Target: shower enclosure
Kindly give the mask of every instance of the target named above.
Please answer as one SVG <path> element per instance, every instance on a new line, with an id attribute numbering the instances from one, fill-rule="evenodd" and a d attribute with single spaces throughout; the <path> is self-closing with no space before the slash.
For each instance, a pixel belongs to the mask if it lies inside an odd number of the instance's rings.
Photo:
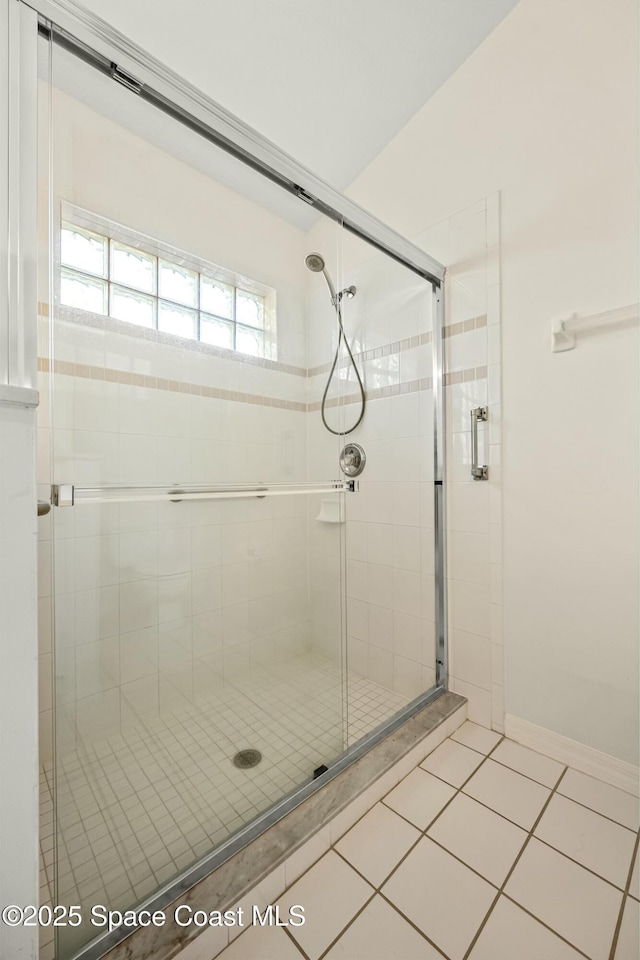
<path id="1" fill-rule="evenodd" d="M 446 688 L 446 624 L 443 459 L 443 268 L 425 252 L 394 233 L 116 34 L 44 0 L 39 29 L 39 369 L 41 397 L 39 481 L 52 494 L 52 522 L 40 541 L 44 600 L 53 617 L 52 730 L 43 730 L 43 785 L 54 799 L 54 847 L 44 874 L 53 903 L 122 909 L 171 899 L 171 891 L 206 874 L 360 752 Z M 57 960 L 99 956 L 124 933 L 91 940 L 100 931 L 86 925 L 57 928 Z M 364 454 L 361 474 L 354 467 L 354 443 Z"/>

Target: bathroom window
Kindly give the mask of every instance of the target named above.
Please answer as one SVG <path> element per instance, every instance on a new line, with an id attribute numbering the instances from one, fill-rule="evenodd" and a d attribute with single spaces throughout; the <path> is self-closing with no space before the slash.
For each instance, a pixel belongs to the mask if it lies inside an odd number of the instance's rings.
<path id="1" fill-rule="evenodd" d="M 123 229 L 124 237 L 118 238 L 105 222 L 104 233 L 64 219 L 61 227 L 60 250 L 61 271 L 60 304 L 104 315 L 128 323 L 253 356 L 274 358 L 273 291 L 262 290 L 260 285 L 246 279 L 239 283 L 233 275 L 202 261 L 188 260 L 180 253 Z"/>

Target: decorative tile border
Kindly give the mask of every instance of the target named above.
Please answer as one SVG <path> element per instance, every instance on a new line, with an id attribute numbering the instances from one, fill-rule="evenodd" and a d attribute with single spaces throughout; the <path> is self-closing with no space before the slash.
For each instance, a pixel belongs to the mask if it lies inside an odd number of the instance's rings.
<path id="1" fill-rule="evenodd" d="M 153 377 L 137 373 L 58 360 L 53 363 L 53 373 L 85 379 L 111 382 L 230 401 L 291 410 L 305 413 L 321 410 L 321 401 L 306 402 L 285 400 L 267 396 L 223 389 L 199 384 Z M 427 377 L 392 385 L 365 390 L 365 399 L 369 401 L 433 389 L 433 378 Z M 476 380 L 487 379 L 487 365 L 445 373 L 445 387 Z M 328 408 L 360 402 L 360 394 L 351 394 L 330 399 L 325 403 Z M 38 358 L 38 372 L 51 373 L 50 361 L 45 358 Z"/>
<path id="2" fill-rule="evenodd" d="M 177 342 L 184 349 L 184 341 L 172 335 L 155 330 L 136 326 L 126 322 L 69 307 L 62 307 L 62 318 L 86 326 L 176 347 Z M 264 358 L 244 354 L 240 357 L 236 351 L 214 346 L 197 341 L 189 341 L 190 347 L 196 352 L 305 378 L 310 378 L 331 371 L 332 361 L 310 368 L 306 368 Z M 354 354 L 354 360 L 361 363 L 394 355 L 431 343 L 433 338 L 430 331 Z M 487 314 L 444 326 L 443 337 L 448 338 L 487 327 Z M 38 315 L 49 317 L 49 307 L 46 302 L 38 301 Z M 348 357 L 340 357 L 336 367 L 343 368 L 351 362 Z"/>
<path id="3" fill-rule="evenodd" d="M 198 384 L 152 377 L 136 373 L 57 360 L 53 362 L 53 373 L 87 379 L 118 383 L 172 392 L 182 393 L 229 401 L 248 403 L 285 409 L 307 413 L 307 403 L 229 390 Z M 46 373 L 51 372 L 49 360 L 45 358 L 38 358 L 38 371 Z"/>
<path id="4" fill-rule="evenodd" d="M 433 337 L 431 331 L 422 334 L 391 343 L 381 347 L 354 354 L 354 362 L 365 362 L 401 353 L 432 342 Z M 443 336 L 447 338 L 487 327 L 487 314 L 453 324 L 445 325 Z M 312 377 L 330 371 L 332 363 L 328 363 L 308 369 L 307 376 Z M 347 356 L 339 359 L 337 366 L 341 368 L 349 365 L 351 361 Z"/>
<path id="5" fill-rule="evenodd" d="M 453 324 L 445 325 L 443 333 L 443 338 L 447 338 L 459 335 L 483 328 L 487 328 L 487 315 L 485 314 L 480 316 L 457 322 Z"/>
<path id="6" fill-rule="evenodd" d="M 236 402 L 241 402 L 302 412 L 320 411 L 321 401 L 307 403 L 236 391 L 187 382 L 153 377 L 128 371 L 57 360 L 54 364 L 54 373 L 96 380 L 101 380 L 173 392 L 177 392 Z M 143 339 L 175 346 L 177 338 L 157 331 L 138 327 L 110 318 L 65 308 L 71 315 L 70 320 L 99 329 L 108 329 Z M 243 355 L 241 361 L 235 352 L 200 343 L 195 346 L 199 352 L 309 378 L 331 370 L 331 363 L 307 369 L 260 358 Z M 384 357 L 393 356 L 432 342 L 432 332 L 427 332 L 380 347 L 354 354 L 354 361 L 361 364 Z M 365 396 L 368 401 L 433 389 L 432 376 L 391 385 L 365 390 Z M 445 326 L 444 337 L 448 339 L 487 326 L 487 315 L 483 315 Z M 487 378 L 487 366 L 482 366 L 445 373 L 445 386 Z M 326 404 L 328 408 L 360 402 L 359 393 L 329 399 Z M 50 373 L 50 361 L 45 358 L 38 358 L 38 371 Z M 39 315 L 48 316 L 48 304 L 39 302 Z M 338 368 L 344 368 L 352 362 L 347 356 L 339 359 Z"/>
<path id="7" fill-rule="evenodd" d="M 365 397 L 367 401 L 398 396 L 405 394 L 433 389 L 433 379 L 429 377 L 365 391 Z M 445 387 L 466 382 L 487 379 L 487 365 L 465 369 L 445 374 Z M 349 394 L 349 395 L 328 400 L 325 405 L 328 409 L 342 404 L 346 405 L 360 402 L 360 394 Z M 307 405 L 308 412 L 320 410 L 322 401 L 315 401 Z"/>
<path id="8" fill-rule="evenodd" d="M 387 344 L 383 346 L 354 354 L 354 362 L 364 362 L 383 357 L 397 354 L 432 342 L 432 332 L 427 332 L 420 335 Z M 309 378 L 330 371 L 333 363 L 330 362 L 308 369 L 307 374 Z M 340 368 L 346 366 L 351 362 L 347 356 L 339 359 L 337 366 Z"/>

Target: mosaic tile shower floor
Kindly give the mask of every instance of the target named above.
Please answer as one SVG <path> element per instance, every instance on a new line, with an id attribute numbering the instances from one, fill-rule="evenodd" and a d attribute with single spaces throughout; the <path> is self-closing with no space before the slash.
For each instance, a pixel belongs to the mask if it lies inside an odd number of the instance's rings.
<path id="1" fill-rule="evenodd" d="M 348 722 L 344 724 L 342 674 L 336 665 L 312 654 L 295 658 L 285 669 L 264 667 L 234 684 L 217 687 L 207 699 L 176 706 L 168 716 L 146 718 L 130 724 L 119 734 L 71 748 L 58 759 L 59 870 L 57 903 L 107 904 L 116 909 L 139 902 L 312 775 L 314 769 L 343 750 L 345 726 L 351 744 L 397 712 L 407 699 L 355 674 L 348 677 Z M 54 862 L 53 765 L 47 762 L 41 770 L 41 904 L 52 902 Z M 233 766 L 234 753 L 248 747 L 257 748 L 264 757 L 258 766 L 244 771 Z M 40 960 L 53 958 L 52 933 L 43 928 Z"/>

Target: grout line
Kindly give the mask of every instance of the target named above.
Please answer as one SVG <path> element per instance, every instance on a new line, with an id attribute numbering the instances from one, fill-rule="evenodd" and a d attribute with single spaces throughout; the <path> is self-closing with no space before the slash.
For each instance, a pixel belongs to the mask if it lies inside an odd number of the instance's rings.
<path id="1" fill-rule="evenodd" d="M 150 740 L 155 744 L 159 731 L 157 725 L 150 721 L 141 724 L 141 729 L 135 728 L 128 752 L 124 759 L 115 760 L 119 746 L 109 737 L 103 744 L 86 744 L 79 740 L 77 748 L 83 755 L 70 756 L 61 771 L 63 789 L 65 794 L 65 807 L 73 805 L 74 789 L 76 797 L 88 798 L 95 811 L 87 819 L 98 817 L 99 821 L 90 830 L 96 829 L 99 825 L 101 832 L 100 837 L 107 835 L 113 837 L 114 829 L 119 836 L 122 830 L 132 837 L 131 826 L 140 815 L 153 819 L 156 814 L 150 811 L 158 806 L 149 807 L 149 802 L 156 798 L 165 807 L 162 815 L 169 818 L 173 824 L 172 830 L 178 830 L 174 803 L 177 796 L 175 786 L 171 791 L 171 795 L 167 801 L 165 786 L 171 786 L 168 782 L 160 785 L 152 779 L 142 790 L 136 788 L 130 777 L 132 770 L 129 754 L 138 740 Z M 190 772 L 181 760 L 184 755 L 184 737 L 174 734 L 170 743 L 162 744 L 162 763 L 169 762 L 175 769 L 175 775 L 182 786 L 189 780 Z M 365 707 L 369 704 L 375 704 L 376 713 L 385 698 L 380 695 L 385 692 L 368 681 L 363 685 L 357 682 L 358 697 Z M 139 858 L 137 848 L 133 855 L 137 858 L 133 866 L 139 866 L 142 862 L 149 868 L 147 876 L 138 879 L 137 884 L 143 884 L 154 877 L 158 880 L 157 872 L 166 870 L 164 863 L 160 868 L 151 865 L 151 857 L 145 857 L 144 852 Z M 129 784 L 126 797 L 119 797 L 109 786 L 110 775 L 114 772 L 114 764 L 119 769 L 118 781 Z M 195 716 L 199 729 L 204 733 L 214 736 L 219 735 L 219 725 L 211 727 L 210 718 Z M 190 819 L 194 820 L 194 827 L 201 829 L 205 828 L 200 809 L 195 809 L 190 802 L 189 807 Z M 76 854 L 81 839 L 86 836 L 87 825 L 85 816 L 81 821 L 79 832 L 75 829 L 73 838 Z M 196 858 L 193 843 L 188 838 L 188 831 L 182 831 L 187 844 L 184 852 L 179 854 L 178 858 L 187 854 Z M 197 743 L 193 742 L 188 752 L 189 763 L 194 763 L 198 766 L 197 760 L 200 753 Z M 77 886 L 81 886 L 80 878 L 76 876 L 76 866 L 72 864 L 69 871 Z M 190 718 L 178 718 L 179 733 L 185 728 Z M 123 856 L 124 873 L 132 866 L 131 857 Z M 116 863 L 109 863 L 101 874 L 108 874 L 117 867 Z M 168 856 L 175 873 L 178 869 L 175 854 L 173 858 Z M 322 666 L 329 679 L 333 674 L 332 670 L 324 668 L 323 661 L 319 661 L 318 666 Z M 268 715 L 276 717 L 275 706 L 269 703 Z M 46 790 L 47 765 L 43 769 L 43 790 Z M 241 728 L 232 723 L 232 736 L 236 736 Z M 261 790 L 256 783 L 253 787 L 249 781 L 249 793 Z M 271 794 L 263 789 L 265 803 L 272 799 Z M 241 789 L 243 785 L 229 781 L 235 790 Z M 257 719 L 255 709 L 251 706 L 251 719 Z M 207 776 L 207 770 L 201 765 L 202 776 Z M 156 833 L 153 843 L 159 840 L 160 835 Z M 242 723 L 242 733 L 246 732 L 246 724 Z M 116 843 L 111 845 L 116 849 L 123 845 Z M 242 693 L 239 687 L 235 693 L 241 697 Z M 65 813 L 65 818 L 71 815 L 71 809 Z M 234 704 L 236 715 L 239 702 Z M 133 898 L 133 889 L 127 895 Z M 202 799 L 201 790 L 197 800 Z M 154 766 L 159 770 L 156 759 Z M 109 793 L 102 795 L 105 788 Z M 151 829 L 152 822 L 145 829 Z M 99 863 L 95 869 L 100 872 Z M 112 877 L 112 881 L 117 882 L 117 878 Z M 250 697 L 251 690 L 245 694 Z M 177 836 L 176 841 L 183 839 Z M 135 804 L 136 797 L 139 802 Z"/>
<path id="2" fill-rule="evenodd" d="M 455 791 L 453 795 L 429 823 L 422 830 L 387 804 L 384 801 L 384 797 L 379 801 L 392 812 L 401 817 L 401 819 L 411 825 L 414 829 L 419 831 L 419 835 L 412 845 L 405 851 L 405 853 L 392 869 L 375 889 L 377 894 L 381 896 L 385 901 L 391 907 L 432 946 L 444 957 L 448 959 L 446 954 L 418 927 L 400 909 L 397 905 L 389 900 L 386 895 L 382 892 L 382 888 L 405 861 L 422 840 L 428 839 L 432 842 L 436 842 L 430 837 L 427 838 L 426 833 L 441 815 L 444 811 L 455 799 L 461 791 L 461 787 L 457 787 L 442 780 L 440 780 Z M 474 776 L 477 771 L 489 757 L 492 752 L 503 742 L 504 738 L 502 736 L 485 756 L 478 751 L 472 751 L 483 758 L 481 761 L 466 780 L 463 781 L 463 786 Z M 422 769 L 421 764 L 438 749 L 452 737 L 448 737 L 440 744 L 418 764 L 397 784 L 384 796 L 386 797 L 402 783 L 412 773 L 417 769 Z M 360 876 L 368 883 L 371 883 L 334 845 L 331 849 L 339 856 Z M 478 873 L 462 861 L 458 861 L 475 873 Z M 449 850 L 444 851 L 458 860 L 459 858 L 452 854 Z M 356 825 L 355 823 L 343 836 L 346 836 Z M 487 883 L 486 879 L 479 874 L 476 874 Z M 428 774 L 431 772 L 423 770 L 423 772 Z M 465 746 L 463 743 L 458 745 Z M 341 836 L 339 843 L 343 838 Z M 458 743 L 456 740 L 452 742 Z"/>
<path id="3" fill-rule="evenodd" d="M 395 810 L 386 804 L 384 804 L 388 809 L 400 816 L 403 820 L 411 825 L 415 829 L 419 831 L 419 835 L 415 841 L 405 852 L 405 853 L 385 878 L 381 882 L 378 887 L 375 888 L 375 892 L 379 895 L 408 923 L 432 946 L 444 957 L 448 960 L 447 955 L 421 930 L 400 910 L 398 906 L 390 901 L 382 891 L 382 888 L 396 872 L 422 840 L 428 839 L 434 842 L 431 837 L 427 838 L 426 836 L 426 832 L 444 811 L 453 801 L 457 795 L 461 792 L 461 788 L 450 784 L 446 784 L 455 791 L 453 795 L 429 823 L 426 828 L 422 830 L 414 824 L 409 821 Z M 336 846 L 332 845 L 331 849 L 339 856 L 360 876 L 368 883 L 370 884 L 370 882 L 344 855 L 340 853 Z M 502 738 L 497 742 L 489 753 L 489 754 L 483 755 L 483 759 L 466 780 L 463 781 L 463 785 L 467 783 L 488 758 L 492 751 L 503 741 L 504 737 L 500 737 Z M 412 773 L 417 769 L 421 769 L 420 764 L 424 762 L 427 758 L 426 756 L 423 761 L 418 764 L 397 784 L 391 789 L 394 790 Z M 440 747 L 450 739 L 450 737 L 448 737 L 429 754 L 426 755 L 429 756 L 436 752 Z M 355 825 L 354 825 L 343 836 L 346 836 Z M 466 864 L 462 864 L 469 869 L 473 869 Z M 479 751 L 472 751 L 480 755 Z M 384 802 L 384 798 L 382 798 L 379 802 Z M 447 850 L 446 852 L 450 855 L 454 856 Z M 482 878 L 486 883 L 486 878 L 482 877 Z M 422 771 L 429 774 L 429 771 Z M 456 856 L 455 859 L 459 859 Z M 354 917 L 351 922 L 353 922 Z"/>
<path id="4" fill-rule="evenodd" d="M 377 894 L 377 890 L 374 888 L 372 893 L 365 902 L 351 918 L 347 923 L 320 954 L 317 960 L 322 960 L 337 942 L 347 931 L 364 911 L 369 904 L 374 900 Z M 367 881 L 369 887 L 373 886 Z M 352 869 L 353 869 L 352 865 L 348 864 Z"/>
<path id="5" fill-rule="evenodd" d="M 461 786 L 457 786 L 446 781 L 434 774 L 430 771 L 424 769 L 421 764 L 425 762 L 427 758 L 417 765 L 416 769 L 421 769 L 425 773 L 434 777 L 444 783 L 449 787 L 455 791 L 454 795 L 448 800 L 440 810 L 428 824 L 424 829 L 418 827 L 401 814 L 399 814 L 394 808 L 387 804 L 384 805 L 400 816 L 417 829 L 422 831 L 421 832 L 424 837 L 427 832 L 433 825 L 436 821 L 442 814 L 450 805 L 456 797 L 458 793 L 462 792 L 463 788 L 473 777 L 489 758 L 492 751 L 501 743 L 504 737 L 498 742 L 494 746 L 488 754 L 484 755 L 482 760 L 469 776 L 466 780 L 464 780 Z M 401 781 L 396 785 L 398 786 L 404 781 Z M 442 742 L 446 744 L 446 740 Z M 431 752 L 435 754 L 435 750 Z M 479 753 L 477 750 L 473 752 Z M 385 798 L 383 798 L 383 803 Z M 407 778 L 405 777 L 403 780 Z M 387 794 L 385 797 L 389 795 Z M 427 755 L 430 756 L 431 754 Z"/>
<path id="6" fill-rule="evenodd" d="M 389 900 L 389 899 L 381 890 L 379 896 L 391 907 L 418 933 L 435 949 L 447 960 L 449 960 L 449 956 L 432 940 L 408 917 L 402 912 L 396 904 Z"/>
<path id="7" fill-rule="evenodd" d="M 375 886 L 339 851 L 335 848 L 334 852 L 356 873 L 370 886 L 374 887 L 374 893 L 352 919 L 339 936 L 334 939 L 318 960 L 322 960 L 323 956 L 327 953 L 373 900 L 379 895 L 390 906 L 432 946 L 448 960 L 447 955 L 421 930 L 402 911 L 399 907 L 395 904 L 382 892 L 382 888 L 395 870 L 395 868 L 381 881 L 379 885 Z M 410 847 L 396 866 L 403 862 L 423 838 L 421 835 Z"/>
<path id="8" fill-rule="evenodd" d="M 627 827 L 626 825 L 603 813 L 574 798 L 562 793 L 561 791 L 558 791 L 559 796 L 574 803 L 583 808 L 622 828 L 627 830 L 632 833 L 636 834 L 638 831 L 632 828 Z"/>
<path id="9" fill-rule="evenodd" d="M 419 836 L 406 852 L 399 862 L 381 882 L 377 887 L 356 868 L 337 848 L 337 844 L 341 842 L 371 811 L 378 803 L 382 803 L 384 798 L 377 801 L 355 821 L 335 843 L 330 844 L 329 850 L 324 853 L 320 858 L 313 863 L 298 877 L 291 884 L 286 886 L 281 896 L 290 889 L 297 883 L 329 852 L 333 852 L 352 870 L 366 882 L 369 886 L 373 887 L 374 891 L 372 895 L 351 919 L 334 940 L 333 940 L 317 960 L 321 960 L 342 936 L 375 897 L 378 894 L 398 913 L 425 939 L 447 960 L 450 959 L 421 931 L 394 905 L 381 893 L 381 888 L 404 860 L 420 841 L 423 837 L 423 833 L 421 833 L 419 828 L 384 804 L 389 810 L 399 816 L 415 830 L 419 831 Z M 420 765 L 418 764 L 397 784 L 390 789 L 393 790 Z M 438 744 L 431 753 L 435 752 L 442 744 Z M 450 738 L 445 738 L 444 743 Z M 388 791 L 386 796 L 392 791 Z M 328 825 L 330 830 L 330 821 Z"/>
<path id="10" fill-rule="evenodd" d="M 581 956 L 586 958 L 586 960 L 593 960 L 584 951 L 577 947 L 554 929 L 547 923 L 539 918 L 528 909 L 506 892 L 502 891 L 501 896 L 507 900 L 537 922 L 556 937 L 569 946 Z"/>
<path id="11" fill-rule="evenodd" d="M 602 881 L 606 883 L 618 892 L 624 893 L 624 888 L 619 886 L 598 873 L 593 869 L 578 861 L 542 838 L 536 835 L 535 838 L 538 842 L 560 854 L 568 860 L 575 864 Z"/>
<path id="12" fill-rule="evenodd" d="M 297 941 L 291 932 L 288 926 L 282 928 L 286 936 L 288 936 L 290 940 L 294 945 L 300 953 L 304 960 L 310 960 L 308 954 L 304 951 L 302 947 Z M 234 942 L 240 938 L 234 938 L 234 941 L 231 941 L 229 945 Z M 179 960 L 179 957 L 176 959 Z"/>
<path id="13" fill-rule="evenodd" d="M 633 853 L 624 890 L 621 904 L 612 940 L 612 944 L 609 956 L 609 960 L 613 960 L 616 952 L 621 928 L 624 911 L 626 907 L 629 895 L 630 886 L 633 874 L 636 857 L 638 856 L 638 849 L 640 841 L 640 832 L 636 837 Z"/>
<path id="14" fill-rule="evenodd" d="M 499 889 L 496 897 L 470 944 L 462 960 L 467 960 L 470 954 L 495 908 L 508 882 L 513 874 L 531 839 L 534 831 L 541 819 L 567 770 L 565 766 L 556 784 L 547 798 L 543 806 L 525 840 L 523 845 L 510 868 Z"/>

